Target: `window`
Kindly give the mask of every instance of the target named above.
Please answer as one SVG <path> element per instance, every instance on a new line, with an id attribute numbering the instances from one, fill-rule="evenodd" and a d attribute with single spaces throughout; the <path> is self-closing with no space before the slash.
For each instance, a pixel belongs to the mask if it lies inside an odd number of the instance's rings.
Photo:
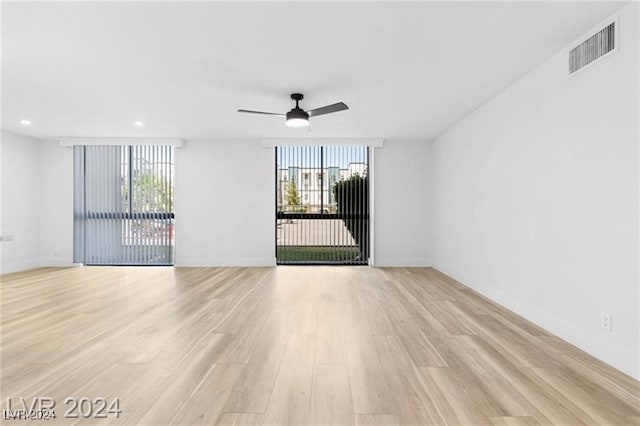
<path id="1" fill-rule="evenodd" d="M 173 146 L 76 146 L 74 152 L 74 262 L 89 264 L 156 265 L 173 264 L 174 219 L 173 206 Z"/>
<path id="2" fill-rule="evenodd" d="M 369 182 L 367 170 L 369 151 L 366 146 L 278 146 L 275 151 L 275 162 L 276 174 L 281 170 L 288 170 L 293 184 L 285 191 L 280 191 L 276 197 L 275 248 L 277 264 L 367 264 L 369 259 Z M 293 186 L 294 176 L 298 176 L 302 182 Z M 294 175 L 292 171 L 301 172 Z"/>

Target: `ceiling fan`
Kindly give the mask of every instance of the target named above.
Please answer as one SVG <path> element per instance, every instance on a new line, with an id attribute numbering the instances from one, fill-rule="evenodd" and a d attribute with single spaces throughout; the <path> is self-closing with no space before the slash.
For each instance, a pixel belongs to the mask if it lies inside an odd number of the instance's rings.
<path id="1" fill-rule="evenodd" d="M 294 93 L 289 96 L 296 102 L 295 107 L 285 114 L 286 113 L 277 113 L 257 111 L 251 110 L 239 109 L 238 112 L 256 114 L 281 116 L 286 118 L 286 125 L 290 127 L 305 127 L 309 126 L 309 118 L 317 116 L 341 111 L 349 109 L 349 107 L 345 103 L 341 102 L 306 111 L 299 107 L 299 102 L 304 98 L 303 94 L 298 93 Z"/>

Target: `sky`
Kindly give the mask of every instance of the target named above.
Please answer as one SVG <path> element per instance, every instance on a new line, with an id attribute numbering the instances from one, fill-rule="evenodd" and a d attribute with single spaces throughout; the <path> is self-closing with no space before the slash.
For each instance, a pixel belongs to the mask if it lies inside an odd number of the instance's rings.
<path id="1" fill-rule="evenodd" d="M 277 148 L 277 163 L 279 168 L 287 168 L 291 166 L 320 168 L 321 164 L 321 149 L 324 155 L 323 168 L 334 167 L 347 168 L 349 163 L 367 163 L 367 146 L 330 146 L 326 147 L 308 146 L 284 146 Z"/>

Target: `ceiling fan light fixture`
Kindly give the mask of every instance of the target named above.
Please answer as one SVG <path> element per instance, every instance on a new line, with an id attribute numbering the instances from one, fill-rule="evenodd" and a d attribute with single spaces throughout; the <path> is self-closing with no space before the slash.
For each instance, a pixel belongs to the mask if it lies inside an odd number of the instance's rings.
<path id="1" fill-rule="evenodd" d="M 297 118 L 291 118 L 293 119 L 288 119 L 286 120 L 286 124 L 288 127 L 292 127 L 296 128 L 305 127 L 309 126 L 309 122 L 307 119 Z"/>
<path id="2" fill-rule="evenodd" d="M 289 127 L 305 127 L 309 126 L 309 114 L 297 107 L 289 111 L 286 115 L 286 125 Z"/>

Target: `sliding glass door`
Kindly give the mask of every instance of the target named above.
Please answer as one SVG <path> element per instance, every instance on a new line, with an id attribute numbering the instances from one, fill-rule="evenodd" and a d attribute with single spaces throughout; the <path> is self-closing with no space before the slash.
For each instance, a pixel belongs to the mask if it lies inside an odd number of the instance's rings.
<path id="1" fill-rule="evenodd" d="M 75 180 L 74 191 L 74 262 L 91 265 L 172 265 L 174 241 L 173 182 L 173 146 L 76 146 L 74 153 Z"/>
<path id="2" fill-rule="evenodd" d="M 284 146 L 276 148 L 276 259 L 278 264 L 368 264 L 369 256 L 369 187 L 368 183 L 369 161 L 368 148 L 364 146 Z"/>

